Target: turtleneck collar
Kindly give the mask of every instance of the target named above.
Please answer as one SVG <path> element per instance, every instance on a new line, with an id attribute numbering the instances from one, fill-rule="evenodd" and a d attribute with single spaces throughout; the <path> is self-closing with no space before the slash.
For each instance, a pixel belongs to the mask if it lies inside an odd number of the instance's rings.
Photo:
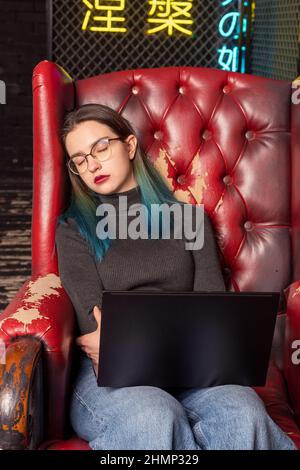
<path id="1" fill-rule="evenodd" d="M 141 201 L 141 192 L 140 187 L 138 184 L 137 186 L 129 190 L 115 193 L 105 194 L 107 195 L 98 194 L 99 199 L 101 203 L 107 203 L 111 204 L 115 207 L 118 207 L 119 203 L 119 197 L 122 196 L 126 196 L 127 198 L 127 205 L 128 207 L 133 204 L 142 202 Z"/>

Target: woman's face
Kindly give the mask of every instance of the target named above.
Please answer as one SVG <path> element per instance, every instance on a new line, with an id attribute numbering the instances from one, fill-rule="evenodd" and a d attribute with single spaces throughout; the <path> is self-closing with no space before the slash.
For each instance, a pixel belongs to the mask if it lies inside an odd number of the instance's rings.
<path id="1" fill-rule="evenodd" d="M 134 177 L 132 161 L 135 155 L 137 140 L 134 135 L 129 135 L 123 143 L 121 140 L 115 140 L 110 142 L 110 158 L 100 163 L 90 155 L 87 157 L 88 163 L 88 167 L 85 172 L 77 176 L 92 190 L 100 194 L 107 194 L 125 191 L 134 188 L 137 184 Z M 111 128 L 104 124 L 92 120 L 79 123 L 67 136 L 65 142 L 66 149 L 69 156 L 79 153 L 83 155 L 89 154 L 93 144 L 101 138 L 106 137 L 112 138 L 119 137 Z M 108 178 L 106 178 L 97 182 L 97 177 L 108 174 Z"/>

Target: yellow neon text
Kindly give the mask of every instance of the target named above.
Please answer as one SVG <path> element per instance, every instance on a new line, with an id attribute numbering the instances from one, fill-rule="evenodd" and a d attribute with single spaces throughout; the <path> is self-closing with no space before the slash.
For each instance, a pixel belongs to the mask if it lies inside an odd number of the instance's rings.
<path id="1" fill-rule="evenodd" d="M 85 14 L 82 26 L 82 30 L 88 30 L 96 32 L 127 32 L 127 28 L 120 25 L 115 25 L 115 23 L 124 23 L 126 19 L 122 16 L 114 16 L 114 12 L 124 12 L 125 8 L 125 0 L 96 0 L 92 3 L 91 1 L 87 0 L 81 0 L 88 9 Z"/>
<path id="2" fill-rule="evenodd" d="M 153 34 L 166 29 L 169 36 L 173 35 L 174 30 L 177 30 L 182 33 L 189 36 L 193 34 L 191 30 L 186 27 L 193 24 L 193 20 L 191 15 L 191 11 L 193 4 L 193 0 L 184 1 L 168 0 L 149 0 L 148 2 L 151 8 L 148 14 L 147 22 L 152 24 L 156 24 L 157 26 L 152 28 L 147 31 L 147 34 Z"/>

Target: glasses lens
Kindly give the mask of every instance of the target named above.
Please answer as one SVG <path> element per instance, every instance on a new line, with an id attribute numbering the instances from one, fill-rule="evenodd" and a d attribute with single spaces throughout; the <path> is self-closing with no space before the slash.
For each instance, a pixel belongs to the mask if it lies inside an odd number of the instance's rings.
<path id="1" fill-rule="evenodd" d="M 109 141 L 105 139 L 98 141 L 92 151 L 93 155 L 97 158 L 97 160 L 101 162 L 102 161 L 106 160 L 109 156 L 110 154 Z"/>
<path id="2" fill-rule="evenodd" d="M 86 160 L 84 156 L 79 156 L 77 157 L 72 158 L 74 159 L 69 160 L 69 167 L 72 172 L 76 174 L 80 174 L 84 172 L 87 168 L 87 164 Z"/>

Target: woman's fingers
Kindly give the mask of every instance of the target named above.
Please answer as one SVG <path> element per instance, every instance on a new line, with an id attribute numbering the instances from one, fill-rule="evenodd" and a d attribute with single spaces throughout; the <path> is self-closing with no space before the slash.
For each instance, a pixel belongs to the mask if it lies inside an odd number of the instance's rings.
<path id="1" fill-rule="evenodd" d="M 83 337 L 78 337 L 76 340 L 77 347 L 78 345 L 86 354 L 88 350 L 88 347 L 84 340 L 84 339 L 81 338 Z"/>
<path id="2" fill-rule="evenodd" d="M 85 334 L 87 335 L 82 335 L 76 338 L 76 344 L 81 347 L 82 345 L 86 344 L 89 340 L 89 334 Z"/>
<path id="3" fill-rule="evenodd" d="M 101 312 L 99 308 L 97 307 L 99 306 L 95 306 L 93 310 L 94 316 L 97 322 L 98 326 L 99 329 L 101 322 Z"/>

